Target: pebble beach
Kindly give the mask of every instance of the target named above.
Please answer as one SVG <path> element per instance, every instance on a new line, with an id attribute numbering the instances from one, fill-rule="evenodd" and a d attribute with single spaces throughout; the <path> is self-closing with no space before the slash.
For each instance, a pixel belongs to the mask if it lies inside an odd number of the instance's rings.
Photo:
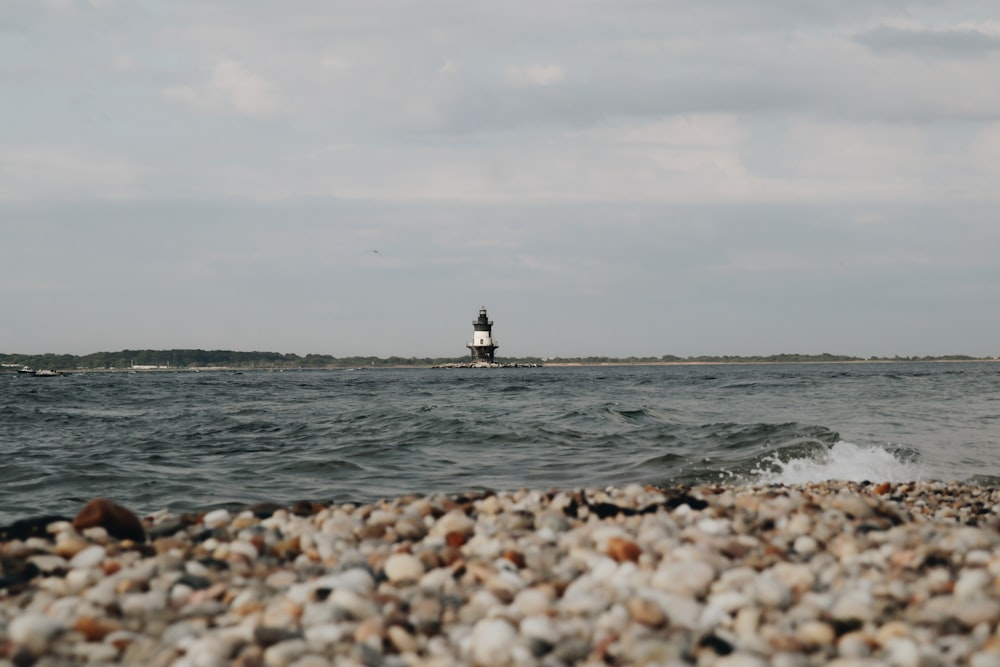
<path id="1" fill-rule="evenodd" d="M 172 667 L 474 666 L 642 665 L 744 667 L 866 666 L 925 667 L 940 665 L 1000 666 L 1000 490 L 954 482 L 880 483 L 825 482 L 797 485 L 642 487 L 407 496 L 366 504 L 258 504 L 244 510 L 138 516 L 116 502 L 96 498 L 73 517 L 28 517 L 0 530 L 0 666 L 126 665 Z"/>

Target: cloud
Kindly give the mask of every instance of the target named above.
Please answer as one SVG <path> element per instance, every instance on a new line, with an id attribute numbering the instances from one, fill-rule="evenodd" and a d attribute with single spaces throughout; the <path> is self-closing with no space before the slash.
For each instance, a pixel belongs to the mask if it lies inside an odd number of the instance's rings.
<path id="1" fill-rule="evenodd" d="M 200 84 L 168 87 L 163 92 L 163 98 L 217 114 L 233 114 L 259 118 L 267 118 L 277 115 L 283 110 L 284 104 L 273 84 L 249 70 L 241 62 L 229 59 L 217 62 L 208 79 Z"/>
<path id="2" fill-rule="evenodd" d="M 528 66 L 507 68 L 505 72 L 505 78 L 507 82 L 516 86 L 548 86 L 560 83 L 565 80 L 565 74 L 561 66 L 553 64 L 544 65 L 540 64 L 533 64 Z"/>
<path id="3" fill-rule="evenodd" d="M 141 179 L 145 170 L 131 159 L 73 145 L 15 145 L 0 148 L 0 172 L 5 176 L 0 181 L 0 202 L 11 202 L 79 198 L 102 200 L 118 200 L 135 198 L 142 194 Z"/>
<path id="4" fill-rule="evenodd" d="M 1000 50 L 1000 35 L 973 28 L 955 28 L 937 29 L 898 27 L 882 24 L 854 35 L 854 41 L 880 53 L 906 53 L 929 56 L 948 56 L 957 57 L 976 56 Z"/>

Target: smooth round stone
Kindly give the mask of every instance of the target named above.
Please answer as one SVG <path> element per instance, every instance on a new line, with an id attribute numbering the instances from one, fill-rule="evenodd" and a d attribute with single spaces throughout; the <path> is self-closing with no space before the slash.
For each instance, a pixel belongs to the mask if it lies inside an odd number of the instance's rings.
<path id="1" fill-rule="evenodd" d="M 647 594 L 666 612 L 670 625 L 691 630 L 695 630 L 705 610 L 704 605 L 689 597 L 666 593 L 661 593 L 650 590 Z"/>
<path id="2" fill-rule="evenodd" d="M 782 562 L 774 565 L 769 571 L 774 577 L 786 586 L 793 591 L 804 592 L 812 589 L 816 581 L 816 577 L 811 568 L 806 564 L 786 562 Z"/>
<path id="3" fill-rule="evenodd" d="M 544 614 L 550 609 L 553 602 L 553 596 L 551 591 L 541 588 L 533 587 L 523 589 L 517 593 L 512 605 L 515 610 L 525 617 Z"/>
<path id="4" fill-rule="evenodd" d="M 415 637 L 404 628 L 398 625 L 392 625 L 387 629 L 386 634 L 389 641 L 398 652 L 403 653 L 416 653 L 419 649 L 419 644 Z"/>
<path id="5" fill-rule="evenodd" d="M 410 601 L 410 618 L 417 632 L 426 635 L 436 635 L 441 627 L 443 607 L 439 598 L 431 595 L 421 595 Z"/>
<path id="6" fill-rule="evenodd" d="M 216 509 L 205 514 L 202 520 L 203 525 L 207 528 L 212 529 L 228 524 L 231 520 L 231 515 L 229 511 L 225 509 Z"/>
<path id="7" fill-rule="evenodd" d="M 477 508 L 479 512 L 491 515 L 499 514 L 503 510 L 503 506 L 499 497 L 495 495 L 483 499 L 477 502 Z"/>
<path id="8" fill-rule="evenodd" d="M 700 531 L 709 535 L 718 536 L 727 535 L 732 532 L 732 523 L 727 519 L 722 519 L 707 518 L 699 520 L 696 525 Z"/>
<path id="9" fill-rule="evenodd" d="M 86 569 L 74 569 L 67 572 L 62 582 L 66 592 L 72 595 L 78 595 L 83 593 L 100 580 L 100 571 L 94 568 Z M 51 577 L 44 580 L 47 582 L 52 581 L 54 582 L 59 581 L 57 577 Z"/>
<path id="10" fill-rule="evenodd" d="M 119 651 L 115 646 L 108 644 L 85 642 L 74 645 L 72 650 L 74 657 L 79 658 L 81 663 L 98 664 L 112 664 L 116 662 L 119 656 Z"/>
<path id="11" fill-rule="evenodd" d="M 540 513 L 535 517 L 534 524 L 535 528 L 539 530 L 546 529 L 556 533 L 562 533 L 570 529 L 570 525 L 569 521 L 563 513 L 554 511 L 545 511 Z"/>
<path id="12" fill-rule="evenodd" d="M 886 645 L 885 649 L 889 659 L 890 664 L 894 667 L 920 667 L 921 662 L 920 655 L 917 644 L 912 639 L 908 638 L 899 637 L 891 639 Z"/>
<path id="13" fill-rule="evenodd" d="M 874 620 L 875 605 L 870 595 L 861 591 L 849 591 L 836 600 L 830 612 L 831 617 L 837 620 L 856 620 L 867 621 Z"/>
<path id="14" fill-rule="evenodd" d="M 795 634 L 796 639 L 804 645 L 814 647 L 832 645 L 836 638 L 836 634 L 834 628 L 827 623 L 819 621 L 807 621 L 798 627 Z"/>
<path id="15" fill-rule="evenodd" d="M 281 590 L 286 589 L 297 583 L 298 577 L 295 572 L 287 570 L 279 570 L 269 575 L 266 580 L 266 585 L 270 588 L 277 590 Z"/>
<path id="16" fill-rule="evenodd" d="M 416 582 L 423 576 L 424 572 L 423 563 L 416 557 L 408 553 L 398 553 L 390 556 L 384 563 L 384 571 L 387 578 L 393 583 Z"/>
<path id="17" fill-rule="evenodd" d="M 1000 654 L 988 651 L 981 651 L 971 655 L 968 663 L 969 667 L 1000 667 Z"/>
<path id="18" fill-rule="evenodd" d="M 45 573 L 51 573 L 57 570 L 68 567 L 68 562 L 65 558 L 58 555 L 45 554 L 33 555 L 28 561 L 32 563 L 41 571 Z"/>
<path id="19" fill-rule="evenodd" d="M 472 652 L 475 662 L 486 667 L 507 665 L 510 654 L 510 650 L 517 637 L 517 633 L 514 627 L 505 620 L 489 618 L 480 621 L 473 627 L 472 638 L 473 647 Z"/>
<path id="20" fill-rule="evenodd" d="M 124 595 L 120 600 L 120 605 L 123 613 L 128 616 L 144 616 L 165 610 L 168 605 L 168 596 L 166 591 L 162 590 L 154 590 L 147 593 L 136 593 Z"/>
<path id="21" fill-rule="evenodd" d="M 290 640 L 282 641 L 269 647 L 264 651 L 263 658 L 265 667 L 288 667 L 296 660 L 303 656 L 308 650 L 308 646 L 306 641 L 301 639 L 292 639 Z"/>
<path id="22" fill-rule="evenodd" d="M 652 576 L 651 585 L 660 590 L 673 593 L 690 595 L 696 597 L 703 597 L 707 594 L 708 589 L 715 577 L 715 569 L 707 563 L 697 560 L 685 560 L 661 565 Z"/>
<path id="23" fill-rule="evenodd" d="M 716 607 L 728 612 L 734 612 L 741 608 L 750 606 L 750 601 L 748 597 L 742 593 L 734 591 L 728 591 L 720 593 L 713 594 L 709 597 L 708 602 L 709 606 Z"/>
<path id="24" fill-rule="evenodd" d="M 800 535 L 793 543 L 793 550 L 797 553 L 804 556 L 810 556 L 814 554 L 818 551 L 819 546 L 816 540 L 812 537 L 808 535 Z"/>
<path id="25" fill-rule="evenodd" d="M 192 588 L 183 584 L 175 584 L 170 590 L 169 600 L 173 606 L 181 606 L 187 602 L 193 592 Z"/>
<path id="26" fill-rule="evenodd" d="M 762 606 L 779 609 L 784 609 L 788 607 L 792 600 L 791 590 L 785 584 L 772 574 L 766 574 L 759 577 L 754 581 L 752 589 L 755 600 Z"/>
<path id="27" fill-rule="evenodd" d="M 397 535 L 402 539 L 416 541 L 421 539 L 426 536 L 428 531 L 427 527 L 420 517 L 412 516 L 403 516 L 395 523 L 394 528 Z"/>
<path id="28" fill-rule="evenodd" d="M 8 638 L 14 643 L 25 647 L 36 655 L 40 654 L 61 635 L 69 629 L 68 625 L 57 619 L 36 613 L 26 613 L 18 616 L 11 621 L 7 629 Z"/>
<path id="29" fill-rule="evenodd" d="M 251 561 L 258 558 L 259 554 L 257 548 L 249 542 L 244 540 L 235 540 L 229 543 L 229 552 L 232 554 L 242 555 Z"/>
<path id="30" fill-rule="evenodd" d="M 455 509 L 440 517 L 434 524 L 430 531 L 430 535 L 435 536 L 444 537 L 451 533 L 457 533 L 467 537 L 473 535 L 475 528 L 475 522 L 461 510 Z"/>
<path id="31" fill-rule="evenodd" d="M 88 568 L 97 566 L 103 561 L 106 555 L 106 551 L 105 547 L 98 545 L 92 545 L 80 551 L 70 560 L 69 564 L 71 568 Z"/>
<path id="32" fill-rule="evenodd" d="M 970 600 L 983 597 L 986 595 L 993 583 L 993 577 L 987 570 L 976 568 L 963 570 L 960 575 L 954 586 L 953 594 L 957 599 L 964 600 Z"/>
<path id="33" fill-rule="evenodd" d="M 81 551 L 90 546 L 89 542 L 78 535 L 74 533 L 63 533 L 58 536 L 54 550 L 54 553 L 65 558 L 72 558 Z"/>
<path id="34" fill-rule="evenodd" d="M 838 639 L 836 644 L 838 652 L 845 660 L 855 659 L 860 661 L 871 655 L 871 649 L 867 638 L 862 632 L 851 632 L 842 636 Z"/>
<path id="35" fill-rule="evenodd" d="M 630 617 L 637 622 L 653 628 L 659 628 L 665 625 L 667 621 L 667 617 L 663 610 L 654 601 L 641 597 L 633 597 L 628 600 L 626 604 Z"/>
<path id="36" fill-rule="evenodd" d="M 304 631 L 304 636 L 310 650 L 323 652 L 342 641 L 348 634 L 345 625 L 334 623 L 323 623 L 323 624 L 307 626 Z"/>
<path id="37" fill-rule="evenodd" d="M 801 512 L 797 512 L 790 517 L 785 528 L 786 534 L 797 536 L 805 536 L 811 531 L 813 522 L 811 518 L 808 514 Z"/>
<path id="38" fill-rule="evenodd" d="M 349 617 L 355 620 L 363 620 L 374 615 L 377 611 L 374 604 L 367 599 L 348 589 L 336 589 L 328 599 L 331 604 L 347 613 Z"/>
<path id="39" fill-rule="evenodd" d="M 533 638 L 545 642 L 550 646 L 554 646 L 559 642 L 560 635 L 554 621 L 549 617 L 544 615 L 528 616 L 520 621 L 519 628 L 520 634 L 526 637 Z"/>
<path id="40" fill-rule="evenodd" d="M 954 618 L 968 628 L 974 627 L 984 622 L 995 625 L 1000 616 L 1000 602 L 993 599 L 973 599 L 956 603 L 953 612 Z"/>

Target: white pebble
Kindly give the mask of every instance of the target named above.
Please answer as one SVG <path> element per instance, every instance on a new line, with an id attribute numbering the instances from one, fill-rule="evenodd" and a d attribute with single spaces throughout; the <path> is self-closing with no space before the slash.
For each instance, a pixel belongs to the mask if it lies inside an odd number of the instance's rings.
<path id="1" fill-rule="evenodd" d="M 662 591 L 703 598 L 716 575 L 713 567 L 707 563 L 697 560 L 686 560 L 677 562 L 671 562 L 660 566 L 652 576 L 651 585 Z"/>
<path id="2" fill-rule="evenodd" d="M 506 620 L 488 618 L 480 621 L 474 626 L 472 634 L 473 651 L 473 658 L 475 662 L 487 667 L 505 665 L 510 655 L 511 646 L 517 637 L 516 631 Z"/>
<path id="3" fill-rule="evenodd" d="M 475 522 L 461 510 L 455 509 L 445 514 L 438 519 L 430 531 L 430 535 L 443 537 L 453 532 L 468 536 L 474 532 L 475 526 Z"/>
<path id="4" fill-rule="evenodd" d="M 297 639 L 293 639 L 280 642 L 269 647 L 264 652 L 263 660 L 266 667 L 287 667 L 294 661 L 303 656 L 309 648 L 305 640 Z"/>
<path id="5" fill-rule="evenodd" d="M 11 621 L 7 631 L 9 639 L 15 643 L 25 647 L 33 653 L 37 655 L 45 651 L 49 644 L 55 640 L 68 629 L 67 625 L 57 619 L 36 613 L 26 613 L 18 616 Z"/>
<path id="6" fill-rule="evenodd" d="M 411 554 L 405 553 L 397 553 L 390 556 L 384 563 L 384 569 L 386 577 L 394 583 L 413 582 L 417 581 L 424 573 L 424 568 L 422 562 L 416 557 Z"/>
<path id="7" fill-rule="evenodd" d="M 955 584 L 953 594 L 957 599 L 964 600 L 970 600 L 984 597 L 987 593 L 993 581 L 992 575 L 984 569 L 974 568 L 963 570 Z"/>
<path id="8" fill-rule="evenodd" d="M 809 556 L 815 554 L 818 550 L 818 544 L 815 539 L 808 535 L 801 535 L 795 539 L 793 546 L 793 550 L 797 553 L 804 556 Z"/>
<path id="9" fill-rule="evenodd" d="M 228 524 L 231 520 L 231 515 L 229 511 L 225 509 L 216 509 L 205 514 L 202 521 L 204 526 L 211 529 L 219 527 Z"/>
<path id="10" fill-rule="evenodd" d="M 93 567 L 101 563 L 104 559 L 106 555 L 106 550 L 103 546 L 97 545 L 92 545 L 79 552 L 70 560 L 69 564 L 71 568 L 88 568 Z"/>

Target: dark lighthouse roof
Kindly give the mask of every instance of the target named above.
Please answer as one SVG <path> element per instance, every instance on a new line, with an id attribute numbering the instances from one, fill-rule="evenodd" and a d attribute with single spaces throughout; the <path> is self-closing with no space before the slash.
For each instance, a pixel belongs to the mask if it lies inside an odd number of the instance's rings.
<path id="1" fill-rule="evenodd" d="M 488 320 L 486 307 L 485 306 L 480 309 L 478 319 L 473 322 L 475 332 L 476 331 L 490 331 L 493 324 L 493 322 Z"/>

